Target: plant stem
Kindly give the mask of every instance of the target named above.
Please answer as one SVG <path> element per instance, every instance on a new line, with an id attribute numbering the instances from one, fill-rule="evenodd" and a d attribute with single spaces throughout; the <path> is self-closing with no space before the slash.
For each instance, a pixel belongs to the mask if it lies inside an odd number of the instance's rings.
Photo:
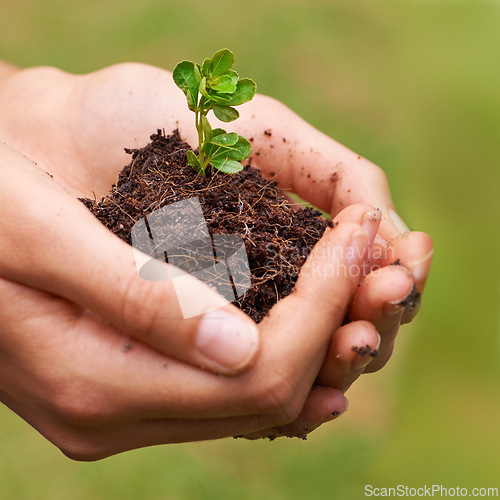
<path id="1" fill-rule="evenodd" d="M 204 150 L 205 140 L 202 121 L 202 117 L 206 115 L 204 108 L 205 98 L 203 95 L 200 100 L 198 109 L 197 118 L 197 125 L 199 145 L 199 159 L 201 166 L 201 173 L 204 174 L 206 169 L 206 166 Z"/>

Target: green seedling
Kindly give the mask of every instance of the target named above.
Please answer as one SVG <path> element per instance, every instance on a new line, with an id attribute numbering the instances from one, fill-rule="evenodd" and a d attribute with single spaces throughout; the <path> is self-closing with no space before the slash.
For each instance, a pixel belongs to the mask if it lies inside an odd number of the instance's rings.
<path id="1" fill-rule="evenodd" d="M 195 113 L 195 123 L 198 134 L 199 148 L 198 157 L 192 150 L 187 152 L 187 163 L 199 173 L 204 174 L 209 163 L 219 171 L 227 173 L 235 173 L 243 169 L 241 162 L 250 156 L 252 150 L 250 142 L 245 138 L 233 132 L 228 133 L 221 128 L 212 128 L 206 116 L 211 110 L 217 118 L 224 122 L 230 122 L 239 118 L 239 113 L 234 107 L 249 101 L 254 97 L 256 90 L 256 85 L 253 80 L 246 78 L 240 78 L 237 72 L 231 69 L 234 63 L 234 55 L 229 49 L 222 49 L 214 54 L 211 59 L 205 59 L 202 65 L 187 61 L 182 61 L 175 68 L 173 72 L 173 78 L 176 85 L 183 91 L 186 96 L 189 109 Z"/>

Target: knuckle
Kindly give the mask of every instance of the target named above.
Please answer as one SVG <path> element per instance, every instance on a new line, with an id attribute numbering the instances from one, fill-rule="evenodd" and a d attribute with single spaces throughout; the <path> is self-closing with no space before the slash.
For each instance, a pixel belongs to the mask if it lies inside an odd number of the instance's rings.
<path id="1" fill-rule="evenodd" d="M 109 453 L 104 452 L 101 447 L 90 440 L 79 436 L 74 435 L 74 436 L 65 437 L 59 441 L 54 442 L 55 446 L 68 458 L 75 461 L 84 461 L 86 462 L 99 460 L 109 455 Z"/>
<path id="2" fill-rule="evenodd" d="M 109 397 L 95 381 L 90 379 L 84 374 L 77 373 L 77 368 L 73 373 L 67 372 L 65 378 L 58 377 L 49 381 L 45 385 L 46 391 L 45 398 L 47 402 L 48 409 L 55 419 L 63 425 L 75 428 L 87 429 L 103 423 L 112 415 Z"/>
<path id="3" fill-rule="evenodd" d="M 104 417 L 103 405 L 98 403 L 94 396 L 90 396 L 80 391 L 75 391 L 67 388 L 56 395 L 52 402 L 52 410 L 59 420 L 66 424 L 83 428 L 91 426 L 101 421 Z"/>
<path id="4" fill-rule="evenodd" d="M 105 407 L 101 404 L 96 404 L 95 399 L 83 396 L 80 391 L 74 392 L 68 390 L 61 393 L 52 403 L 52 424 L 46 429 L 45 436 L 67 457 L 76 461 L 95 461 L 110 455 L 106 448 L 106 438 L 98 432 L 99 426 L 105 422 L 106 418 Z"/>
<path id="5" fill-rule="evenodd" d="M 384 170 L 379 166 L 373 163 L 370 163 L 370 166 L 371 174 L 373 177 L 383 181 L 387 180 L 387 176 Z"/>

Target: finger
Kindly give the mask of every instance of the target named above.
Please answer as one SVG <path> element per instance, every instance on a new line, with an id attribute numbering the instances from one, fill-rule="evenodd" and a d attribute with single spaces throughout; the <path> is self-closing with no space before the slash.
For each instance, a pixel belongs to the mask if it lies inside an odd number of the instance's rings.
<path id="1" fill-rule="evenodd" d="M 323 424 L 329 422 L 338 418 L 348 410 L 348 402 L 340 390 L 329 387 L 314 386 L 311 391 L 299 416 L 292 422 L 285 425 L 266 428 L 239 436 L 252 440 L 266 438 L 272 441 L 278 437 L 297 437 L 301 439 L 306 439 L 308 434 Z"/>
<path id="2" fill-rule="evenodd" d="M 245 411 L 256 414 L 291 413 L 302 407 L 311 388 L 324 358 L 332 333 L 342 322 L 357 286 L 358 278 L 347 271 L 351 266 L 359 266 L 368 235 L 358 224 L 345 221 L 326 231 L 323 237 L 314 248 L 302 269 L 293 293 L 276 304 L 260 325 L 262 344 L 260 353 L 251 369 L 232 380 L 225 380 L 225 391 L 220 391 L 220 380 L 213 377 L 200 378 L 200 372 L 185 369 L 181 363 L 168 364 L 172 375 L 183 382 L 182 395 L 178 395 L 172 384 L 153 385 L 157 396 L 153 399 L 160 412 L 167 408 L 170 416 L 194 418 L 197 411 L 203 410 L 205 416 L 215 417 L 226 415 L 220 410 L 239 412 Z M 137 387 L 131 395 L 149 390 L 143 386 L 136 371 L 132 380 L 128 377 L 130 387 Z M 197 390 L 201 385 L 204 391 Z M 162 393 L 165 397 L 158 399 Z"/>
<path id="3" fill-rule="evenodd" d="M 273 342 L 274 351 L 278 352 L 287 365 L 296 366 L 296 372 L 291 376 L 310 381 L 302 384 L 308 391 L 318 371 L 332 333 L 341 323 L 346 314 L 347 308 L 360 277 L 350 274 L 350 269 L 357 269 L 361 262 L 367 246 L 368 234 L 360 225 L 350 222 L 342 222 L 332 229 L 327 229 L 323 237 L 314 248 L 310 256 L 301 270 L 294 292 L 276 304 L 262 323 L 262 328 L 265 333 L 266 340 Z M 266 364 L 266 355 L 264 351 L 259 358 L 260 363 Z M 274 360 L 270 365 L 274 363 L 283 364 L 278 360 Z M 308 373 L 308 377 L 304 377 L 304 373 Z M 284 336 L 282 331 L 288 331 Z M 313 358 L 316 363 L 310 363 Z M 307 342 L 303 341 L 307 335 Z"/>
<path id="4" fill-rule="evenodd" d="M 429 272 L 433 256 L 433 246 L 431 238 L 427 234 L 420 232 L 409 232 L 392 239 L 389 243 L 385 256 L 382 260 L 381 265 L 387 265 L 396 262 L 400 263 L 410 270 L 413 281 L 415 286 L 413 295 L 413 299 L 408 301 L 402 317 L 402 323 L 407 323 L 411 321 L 419 311 L 422 293 L 425 287 Z"/>
<path id="5" fill-rule="evenodd" d="M 377 235 L 381 221 L 382 215 L 381 211 L 369 205 L 362 203 L 358 204 L 350 205 L 342 210 L 333 220 L 334 223 L 338 223 L 347 220 L 358 223 L 367 231 L 368 237 L 367 246 L 371 248 Z"/>
<path id="6" fill-rule="evenodd" d="M 370 321 L 379 333 L 381 338 L 378 356 L 365 368 L 364 372 L 370 372 L 378 370 L 387 362 L 391 355 L 405 305 L 405 300 L 412 295 L 413 284 L 410 274 L 407 269 L 402 266 L 387 266 L 368 275 L 361 284 L 353 300 L 349 313 L 349 319 L 353 321 L 362 320 Z"/>
<path id="7" fill-rule="evenodd" d="M 281 103 L 269 97 L 259 95 L 243 106 L 242 120 L 233 127 L 253 138 L 253 162 L 267 175 L 274 177 L 283 188 L 292 191 L 319 208 L 333 215 L 337 214 L 347 206 L 359 203 L 366 203 L 382 211 L 381 235 L 387 240 L 407 231 L 407 226 L 397 213 L 392 200 L 386 175 L 381 168 L 316 129 Z"/>
<path id="8" fill-rule="evenodd" d="M 92 216 L 84 206 L 53 183 L 48 176 L 20 155 L 4 147 L 0 168 L 5 181 L 2 195 L 6 212 L 3 237 L 0 242 L 0 274 L 7 278 L 62 296 L 94 312 L 125 332 L 174 357 L 219 373 L 234 374 L 247 367 L 255 357 L 259 344 L 258 332 L 254 323 L 243 313 L 207 286 L 190 276 L 164 282 L 143 280 L 138 274 L 132 248 L 111 233 Z M 184 303 L 202 313 L 186 319 L 183 305 L 177 297 L 181 295 L 185 298 Z"/>
<path id="9" fill-rule="evenodd" d="M 316 380 L 316 384 L 338 388 L 345 393 L 355 380 L 359 377 L 379 353 L 381 338 L 374 325 L 368 321 L 361 320 L 351 322 L 339 328 L 334 334 L 330 343 L 326 358 Z"/>
<path id="10" fill-rule="evenodd" d="M 302 408 L 323 360 L 332 330 L 339 326 L 356 287 L 356 280 L 344 271 L 332 279 L 332 269 L 345 271 L 348 255 L 354 255 L 352 265 L 356 265 L 358 252 L 347 252 L 348 247 L 358 250 L 366 241 L 367 234 L 357 224 L 343 223 L 326 233 L 322 246 L 318 245 L 298 282 L 297 291 L 280 303 L 280 308 L 262 325 L 264 341 L 261 354 L 249 371 L 234 378 L 222 378 L 192 367 L 149 347 L 143 343 L 126 335 L 96 315 L 86 313 L 66 300 L 19 284 L 0 281 L 1 296 L 9 296 L 9 302 L 0 302 L 0 316 L 11 332 L 9 356 L 1 366 L 8 366 L 7 362 L 19 357 L 28 374 L 14 393 L 16 398 L 29 387 L 55 420 L 68 420 L 78 426 L 101 425 L 119 420 L 172 418 L 177 419 L 220 418 L 253 414 L 257 419 L 247 431 L 269 427 L 269 422 L 282 421 Z M 23 313 L 30 310 L 28 319 Z M 31 335 L 35 327 L 38 335 Z"/>
<path id="11" fill-rule="evenodd" d="M 37 353 L 34 376 L 23 380 L 23 387 L 35 387 L 39 398 L 44 401 L 50 396 L 55 397 L 41 416 L 31 410 L 33 398 L 28 406 L 28 416 L 15 404 L 10 405 L 17 411 L 70 456 L 85 459 L 102 456 L 125 449 L 157 443 L 164 439 L 173 440 L 171 429 L 176 429 L 176 439 L 190 440 L 222 437 L 230 430 L 232 434 L 238 431 L 251 432 L 268 427 L 273 420 L 283 421 L 282 411 L 276 417 L 259 412 L 260 401 L 255 401 L 256 395 L 266 396 L 266 388 L 275 389 L 275 381 L 268 385 L 274 371 L 283 369 L 283 379 L 292 385 L 290 394 L 305 392 L 301 384 L 308 375 L 306 395 L 309 391 L 313 380 L 306 370 L 312 366 L 311 360 L 302 360 L 304 353 L 321 364 L 322 346 L 310 341 L 315 337 L 329 337 L 332 321 L 340 324 L 355 286 L 353 278 L 344 273 L 333 281 L 328 273 L 333 257 L 342 265 L 348 264 L 346 255 L 359 255 L 360 246 L 366 244 L 367 234 L 355 224 L 343 223 L 327 234 L 324 242 L 330 253 L 321 244 L 309 262 L 309 270 L 302 275 L 300 288 L 303 293 L 316 295 L 303 312 L 308 321 L 308 330 L 293 332 L 297 317 L 288 318 L 280 331 L 281 342 L 276 343 L 276 331 L 272 329 L 266 337 L 267 362 L 259 359 L 251 371 L 236 378 L 222 379 L 170 359 L 135 340 L 126 344 L 126 350 L 119 346 L 126 339 L 112 326 L 101 322 L 97 316 L 67 311 L 64 300 L 57 298 L 55 304 L 51 295 L 10 283 L 8 291 L 18 309 L 9 307 L 0 310 L 2 318 L 14 323 L 14 342 L 30 341 L 29 347 L 11 349 L 17 356 L 27 352 Z M 300 356 L 290 362 L 287 370 L 279 366 L 288 353 L 279 348 L 287 343 L 310 349 L 291 349 Z M 40 298 L 35 316 L 38 335 L 32 336 L 21 311 L 27 308 L 33 311 Z M 311 314 L 318 305 L 322 311 L 330 308 L 329 317 L 316 324 L 311 321 Z M 158 420 L 149 427 L 157 429 L 147 436 L 145 429 L 134 426 L 137 418 Z M 195 422 L 201 416 L 209 420 L 217 416 L 223 417 L 221 421 Z M 167 415 L 179 421 L 171 424 L 164 420 Z M 17 301 L 20 291 L 29 298 Z M 122 424 L 121 437 L 114 432 Z M 54 364 L 57 359 L 57 370 L 47 369 Z M 241 416 L 249 411 L 254 413 L 247 418 Z M 275 398 L 277 393 L 272 391 L 267 397 Z M 312 272 L 314 268 L 318 271 L 320 279 Z M 46 332 L 54 334 L 48 340 Z M 17 397 L 24 391 L 14 391 Z M 127 430 L 134 436 L 130 441 Z M 358 264 L 354 256 L 351 264 Z"/>
<path id="12" fill-rule="evenodd" d="M 413 280 L 418 292 L 422 293 L 429 273 L 433 255 L 433 246 L 431 238 L 427 234 L 420 232 L 409 232 L 391 240 L 388 246 L 384 264 L 386 265 L 397 260 L 408 269 L 409 269 Z"/>
<path id="13" fill-rule="evenodd" d="M 49 425 L 42 425 L 41 431 L 67 456 L 75 460 L 86 461 L 98 460 L 130 450 L 149 446 L 217 439 L 229 437 L 253 439 L 264 438 L 272 439 L 281 436 L 304 438 L 313 430 L 322 424 L 334 420 L 347 411 L 348 403 L 340 390 L 318 387 L 312 390 L 301 414 L 294 422 L 282 426 L 262 428 L 260 416 L 249 416 L 213 419 L 151 419 L 121 423 L 111 426 L 107 425 L 78 428 L 68 426 L 51 429 Z"/>

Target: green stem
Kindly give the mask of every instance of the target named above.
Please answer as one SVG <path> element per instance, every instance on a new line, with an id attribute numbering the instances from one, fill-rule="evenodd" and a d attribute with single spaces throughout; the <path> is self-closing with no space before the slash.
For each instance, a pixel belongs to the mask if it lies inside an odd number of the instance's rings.
<path id="1" fill-rule="evenodd" d="M 200 100 L 198 111 L 197 125 L 199 145 L 199 159 L 201 166 L 201 173 L 205 174 L 206 167 L 208 162 L 205 161 L 205 155 L 204 151 L 205 139 L 203 129 L 202 121 L 202 117 L 206 115 L 204 108 L 205 98 L 203 95 Z"/>

